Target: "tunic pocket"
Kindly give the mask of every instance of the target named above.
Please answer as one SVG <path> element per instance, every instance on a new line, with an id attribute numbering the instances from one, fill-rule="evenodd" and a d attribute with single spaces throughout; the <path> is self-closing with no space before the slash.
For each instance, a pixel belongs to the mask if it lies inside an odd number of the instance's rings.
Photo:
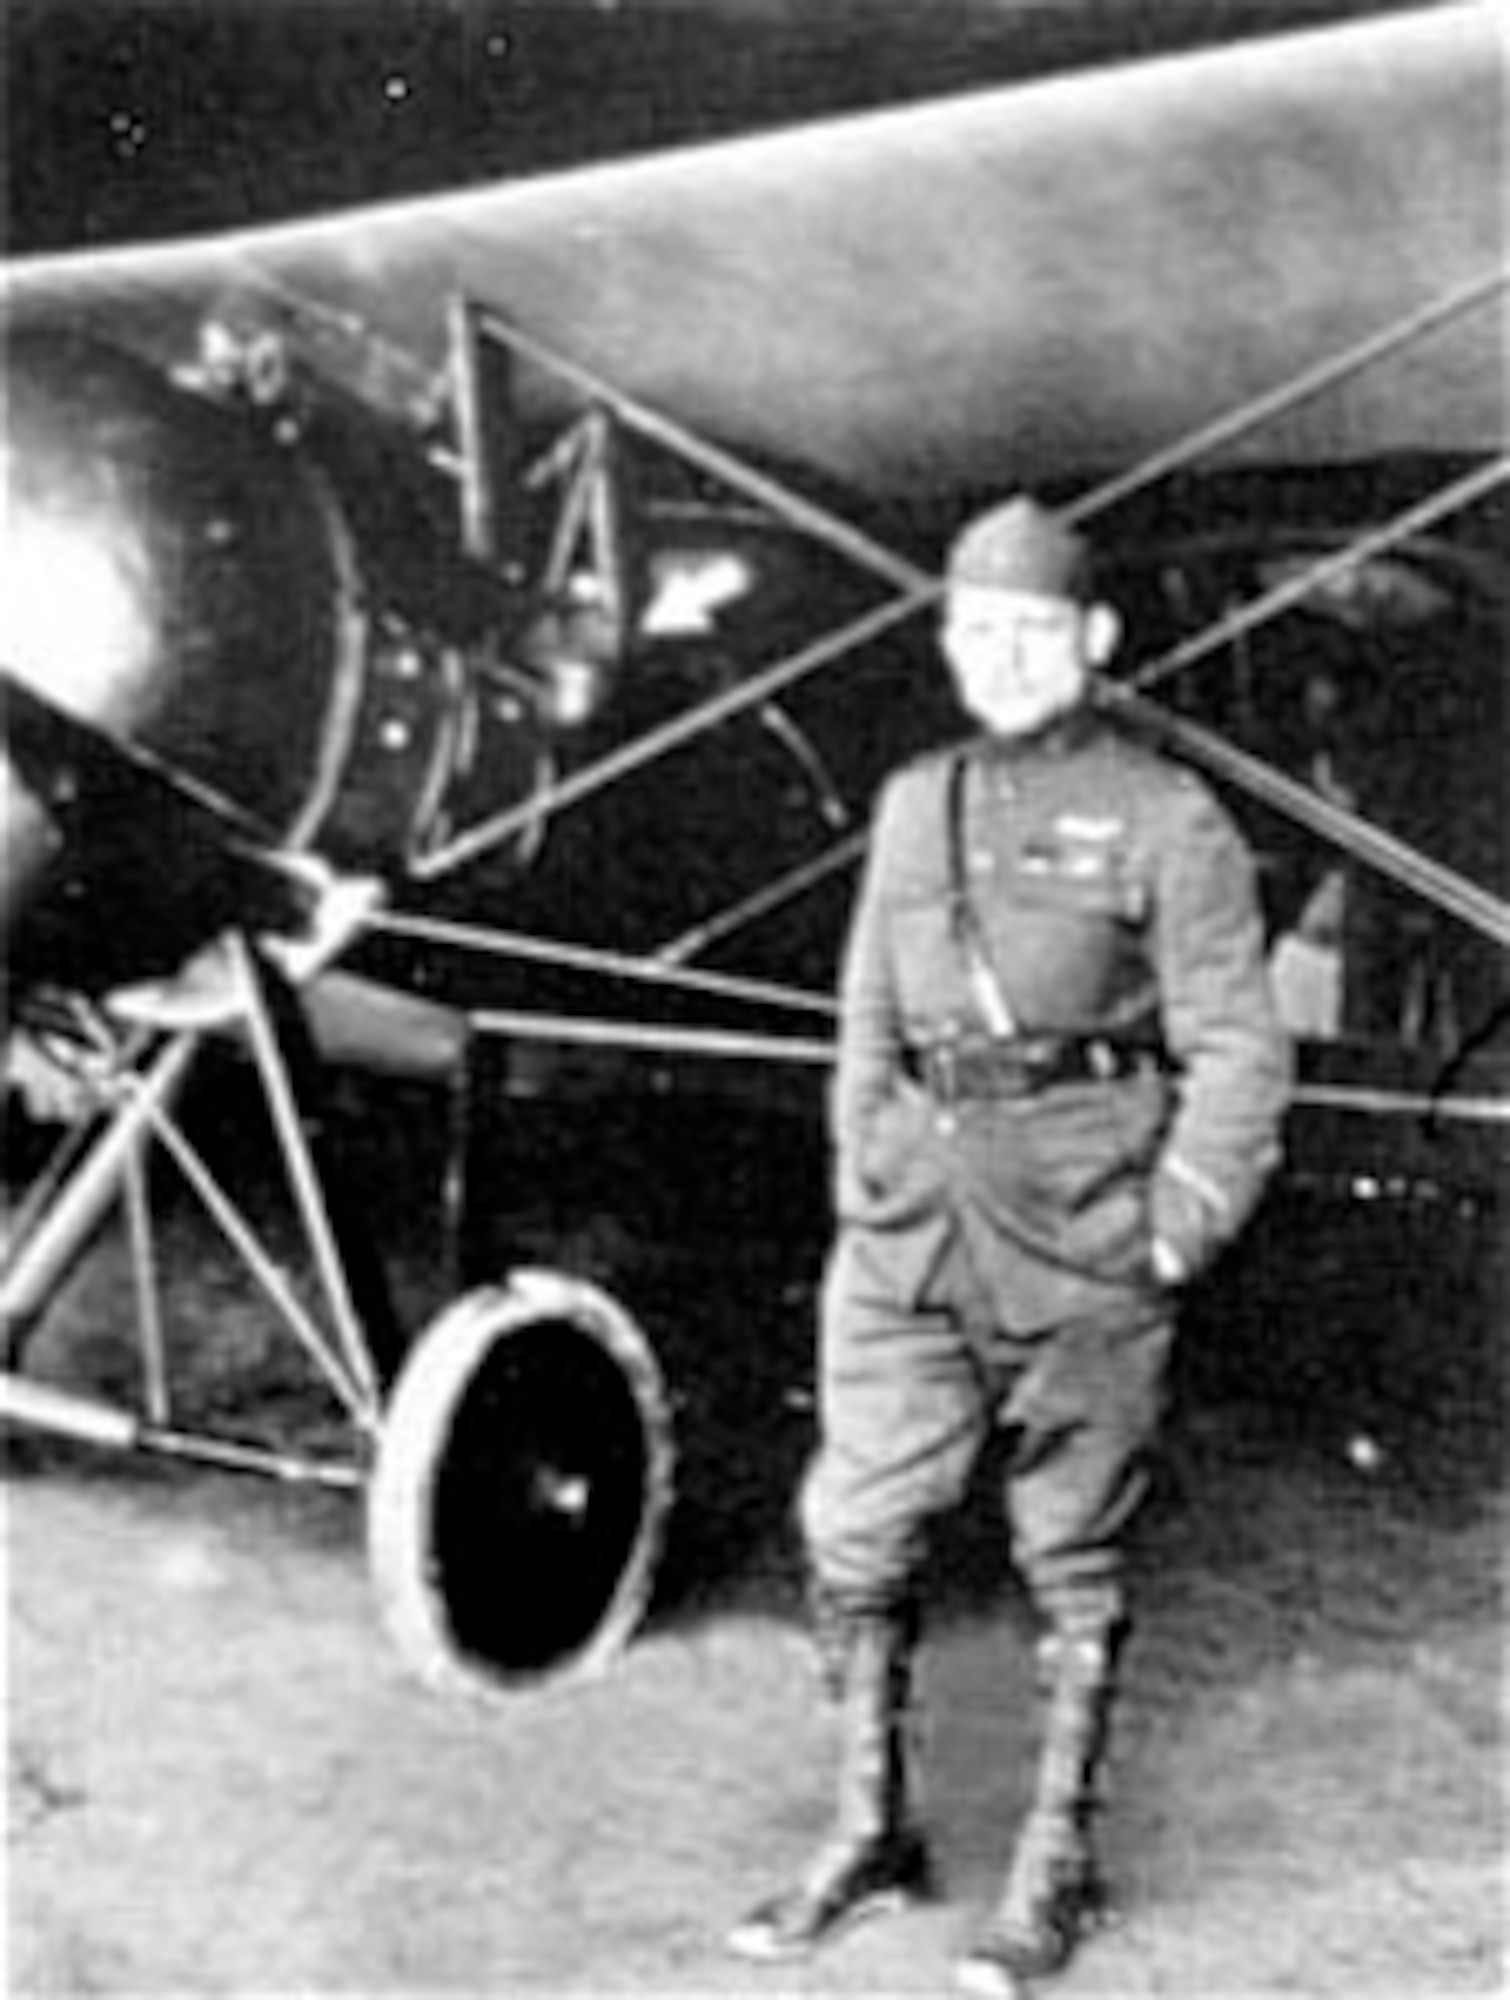
<path id="1" fill-rule="evenodd" d="M 966 1003 L 967 990 L 958 943 L 953 935 L 947 902 L 941 897 L 935 901 L 905 905 L 892 915 L 889 940 L 892 960 L 892 979 L 903 1017 L 918 1034 L 941 1033 L 948 1022 L 958 1019 Z"/>
<path id="2" fill-rule="evenodd" d="M 1020 1018 L 1035 1028 L 1071 1031 L 1106 1019 L 1125 993 L 1147 978 L 1141 923 L 1144 901 L 1139 884 L 1119 872 L 1081 879 L 1054 872 L 1035 873 L 1025 870 L 1015 873 L 1001 895 L 981 907 L 989 951 L 1014 999 Z"/>

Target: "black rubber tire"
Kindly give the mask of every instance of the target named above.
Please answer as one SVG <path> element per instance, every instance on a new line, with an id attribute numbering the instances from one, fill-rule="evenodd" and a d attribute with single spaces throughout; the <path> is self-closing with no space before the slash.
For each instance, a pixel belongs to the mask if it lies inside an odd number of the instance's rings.
<path id="1" fill-rule="evenodd" d="M 665 1387 L 650 1348 L 632 1319 L 598 1287 L 554 1272 L 520 1271 L 503 1286 L 470 1291 L 447 1308 L 419 1338 L 399 1375 L 384 1413 L 368 1495 L 367 1546 L 382 1620 L 405 1663 L 436 1691 L 485 1698 L 600 1671 L 621 1651 L 643 1616 L 652 1588 L 673 1493 L 674 1446 Z"/>

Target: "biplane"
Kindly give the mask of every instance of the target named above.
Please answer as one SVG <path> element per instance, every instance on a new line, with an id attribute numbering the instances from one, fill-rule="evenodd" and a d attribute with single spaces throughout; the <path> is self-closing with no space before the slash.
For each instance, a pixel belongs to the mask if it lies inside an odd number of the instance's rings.
<path id="1" fill-rule="evenodd" d="M 643 1613 L 673 1494 L 672 1389 L 628 1302 L 584 1273 L 507 1254 L 491 1275 L 458 1254 L 458 1295 L 417 1334 L 398 1325 L 372 1248 L 322 1144 L 324 1091 L 343 1066 L 436 1082 L 455 1113 L 447 1240 L 464 1246 L 507 1196 L 467 1170 L 479 1124 L 605 1130 L 604 1104 L 745 1101 L 771 1121 L 819 1106 L 833 1028 L 833 960 L 873 789 L 890 765 L 961 728 L 929 655 L 940 548 L 980 499 L 1030 486 L 1093 525 L 1133 641 L 1102 699 L 1219 782 L 1252 827 L 1303 1062 L 1291 1154 L 1363 1195 L 1494 1183 L 1506 1160 L 1505 990 L 1510 938 L 1502 787 L 1507 437 L 1503 16 L 1465 3 L 1401 9 L 1029 79 L 275 225 L 18 258 L 4 272 L 7 509 L 0 628 L 4 726 L 0 898 L 12 1071 L 63 1078 L 76 1115 L 11 1207 L 0 1266 L 0 1416 L 70 1437 L 361 1491 L 382 1614 L 406 1658 L 434 1685 L 483 1694 L 602 1664 Z M 350 1444 L 313 1454 L 181 1423 L 164 1357 L 151 1167 L 165 1163 L 205 1210 L 329 1389 Z M 122 1214 L 134 1249 L 143 1392 L 129 1408 L 28 1375 L 25 1346 L 107 1217 Z M 228 1045 L 257 1082 L 308 1256 L 296 1284 L 182 1107 L 194 1068 Z M 636 1171 L 619 1153 L 597 1164 L 608 1189 Z"/>

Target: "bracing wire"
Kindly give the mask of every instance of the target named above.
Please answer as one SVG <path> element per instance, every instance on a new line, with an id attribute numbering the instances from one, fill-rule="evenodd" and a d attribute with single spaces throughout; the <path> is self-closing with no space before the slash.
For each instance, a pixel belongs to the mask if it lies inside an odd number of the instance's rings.
<path id="1" fill-rule="evenodd" d="M 481 317 L 492 335 L 612 413 L 643 437 L 704 471 L 891 585 L 898 595 L 808 646 L 576 771 L 552 790 L 460 835 L 414 864 L 415 878 L 429 881 L 452 871 L 494 846 L 570 808 L 841 659 L 939 601 L 943 580 L 819 503 L 808 499 L 612 384 L 500 316 L 489 312 Z M 1510 286 L 1510 266 L 1494 268 L 1205 425 L 1083 495 L 1065 510 L 1073 520 L 1085 523 L 1210 453 L 1275 421 L 1448 323 L 1483 307 Z"/>
<path id="2" fill-rule="evenodd" d="M 547 793 L 460 835 L 415 864 L 416 879 L 431 880 L 598 793 L 851 654 L 940 600 L 943 580 L 814 500 L 809 500 L 499 317 L 488 313 L 483 320 L 494 336 L 557 376 L 647 438 L 890 584 L 896 596 L 745 680 L 583 767 Z M 1133 683 L 1108 690 L 1110 700 L 1137 710 L 1198 762 L 1496 941 L 1506 940 L 1510 917 L 1500 899 L 1217 736 L 1147 700 L 1147 690 L 1300 604 L 1326 582 L 1482 498 L 1508 477 L 1503 458 L 1475 471 L 1141 668 Z M 1510 287 L 1510 266 L 1491 269 L 1188 434 L 1070 502 L 1068 516 L 1083 524 L 1244 436 L 1251 434 L 1489 302 Z M 693 953 L 803 893 L 855 858 L 863 844 L 851 835 L 760 893 L 692 930 L 649 960 L 597 953 L 591 968 L 610 976 L 675 983 L 686 980 Z M 832 1011 L 822 996 L 703 974 L 727 996 Z M 516 956 L 569 953 L 579 969 L 589 965 L 576 947 L 531 943 L 499 933 L 498 942 Z"/>
<path id="3" fill-rule="evenodd" d="M 773 982 L 677 964 L 670 953 L 645 957 L 514 931 L 470 925 L 403 912 L 389 911 L 376 913 L 369 928 L 381 934 L 437 946 L 484 951 L 499 957 L 679 992 L 831 1017 L 835 1010 L 833 1001 L 804 989 Z"/>

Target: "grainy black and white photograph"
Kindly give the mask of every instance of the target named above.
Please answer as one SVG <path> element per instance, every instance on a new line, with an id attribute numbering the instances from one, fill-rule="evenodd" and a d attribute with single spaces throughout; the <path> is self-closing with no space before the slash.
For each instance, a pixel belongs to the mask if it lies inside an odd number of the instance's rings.
<path id="1" fill-rule="evenodd" d="M 1510 1334 L 1510 369 L 1510 20 L 1471 0 L 8 0 L 0 285 L 0 1456 L 5 1792 L 0 1984 L 18 2000 L 496 2000 L 972 1996 L 980 2000 L 1423 2000 L 1510 1992 L 1507 1351 Z"/>

